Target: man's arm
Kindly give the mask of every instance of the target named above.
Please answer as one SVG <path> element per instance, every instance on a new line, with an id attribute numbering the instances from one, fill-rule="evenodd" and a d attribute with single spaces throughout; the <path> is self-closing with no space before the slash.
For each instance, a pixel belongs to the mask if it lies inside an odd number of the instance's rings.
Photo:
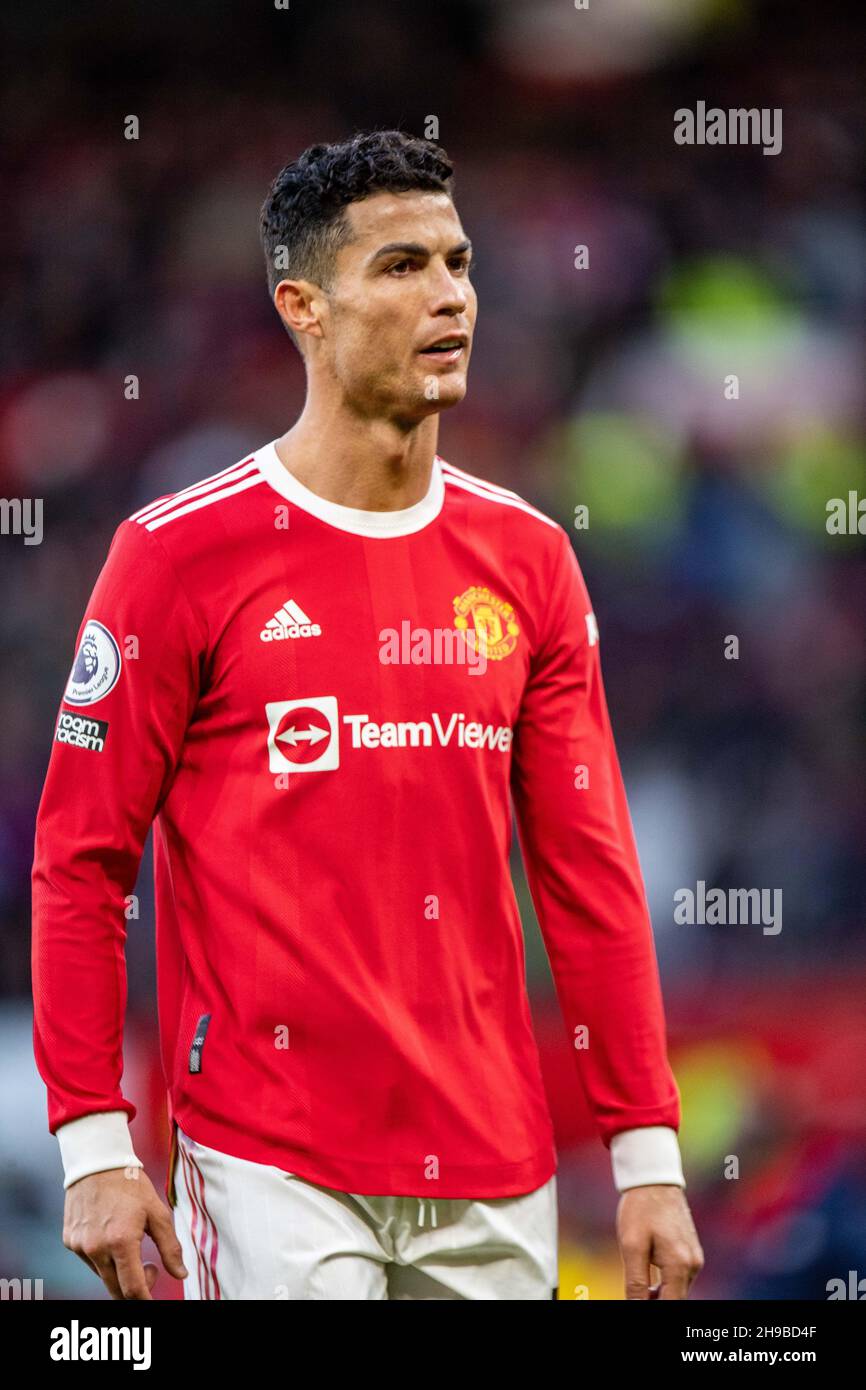
<path id="1" fill-rule="evenodd" d="M 59 712 L 37 819 L 32 877 L 32 965 L 34 1008 L 34 1050 L 38 1069 L 47 1086 L 49 1131 L 58 1135 L 67 1190 L 91 1175 L 117 1169 L 140 1176 L 128 1126 L 137 1109 L 121 1092 L 123 1027 L 127 993 L 125 956 L 126 912 L 149 827 L 169 789 L 199 692 L 201 661 L 208 639 L 202 620 L 192 607 L 159 540 L 134 521 L 124 521 L 117 530 L 81 623 L 75 658 Z"/>
<path id="2" fill-rule="evenodd" d="M 677 1135 L 681 1116 L 679 1094 L 667 1056 L 664 1011 L 649 912 L 602 682 L 597 629 L 586 587 L 568 536 L 558 531 L 557 552 L 546 581 L 547 607 L 516 729 L 511 787 L 528 880 L 568 1031 L 574 1042 L 578 1073 L 603 1141 L 610 1150 L 615 1187 L 622 1193 L 642 1188 L 665 1192 L 682 1207 L 684 1181 Z"/>

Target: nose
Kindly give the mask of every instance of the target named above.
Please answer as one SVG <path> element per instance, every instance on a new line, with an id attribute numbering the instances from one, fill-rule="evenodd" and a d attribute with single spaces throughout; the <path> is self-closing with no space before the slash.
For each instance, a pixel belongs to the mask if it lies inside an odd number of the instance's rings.
<path id="1" fill-rule="evenodd" d="M 456 315 L 465 312 L 469 301 L 466 282 L 452 273 L 444 259 L 440 259 L 434 266 L 431 311 L 433 315 L 448 314 Z"/>

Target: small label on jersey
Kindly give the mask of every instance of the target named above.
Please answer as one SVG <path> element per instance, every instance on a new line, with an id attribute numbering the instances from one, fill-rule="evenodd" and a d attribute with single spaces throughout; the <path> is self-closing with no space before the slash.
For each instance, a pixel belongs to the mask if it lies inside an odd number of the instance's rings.
<path id="1" fill-rule="evenodd" d="M 189 1073 L 201 1073 L 202 1052 L 208 1028 L 211 1018 L 211 1014 L 204 1014 L 199 1018 L 189 1057 Z"/>
<path id="2" fill-rule="evenodd" d="M 90 718 L 61 709 L 55 732 L 55 741 L 98 753 L 103 751 L 107 737 L 109 726 L 107 721 Z"/>
<path id="3" fill-rule="evenodd" d="M 122 662 L 119 645 L 113 634 L 103 623 L 91 618 L 85 626 L 68 680 L 64 696 L 66 703 L 76 706 L 92 704 L 104 698 L 114 689 L 121 674 Z"/>

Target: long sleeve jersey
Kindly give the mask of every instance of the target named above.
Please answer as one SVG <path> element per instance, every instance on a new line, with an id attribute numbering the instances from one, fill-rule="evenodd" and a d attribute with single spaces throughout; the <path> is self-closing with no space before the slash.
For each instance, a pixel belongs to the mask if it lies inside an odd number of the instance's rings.
<path id="1" fill-rule="evenodd" d="M 652 929 L 602 684 L 597 623 L 568 533 L 516 494 L 434 458 L 427 495 L 406 509 L 372 513 L 333 503 L 308 489 L 286 469 L 272 441 L 236 465 L 146 506 L 119 524 L 82 620 L 37 816 L 33 881 L 34 1053 L 48 1092 L 48 1128 L 60 1138 L 68 1184 L 87 1173 L 136 1161 L 127 1128 L 137 1109 L 121 1092 L 127 916 L 145 840 L 153 824 L 158 1013 L 170 1121 L 203 1144 L 340 1190 L 371 1194 L 490 1199 L 533 1191 L 556 1171 L 556 1149 L 527 999 L 522 928 L 509 868 L 513 805 L 529 883 L 576 1066 L 619 1187 L 657 1181 L 684 1184 L 678 1153 L 679 1094 L 669 1063 Z"/>

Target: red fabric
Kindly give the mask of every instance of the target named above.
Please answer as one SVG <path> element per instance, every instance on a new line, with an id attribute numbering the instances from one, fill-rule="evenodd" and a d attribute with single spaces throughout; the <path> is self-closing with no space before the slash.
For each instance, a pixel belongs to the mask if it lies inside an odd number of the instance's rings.
<path id="1" fill-rule="evenodd" d="M 522 931 L 508 867 L 512 790 L 530 883 L 568 1032 L 586 1024 L 589 1045 L 572 1056 L 603 1142 L 624 1128 L 680 1122 L 679 1095 L 668 1063 L 656 960 L 644 892 L 604 697 L 597 643 L 588 641 L 590 601 L 567 534 L 526 507 L 503 503 L 486 483 L 473 492 L 447 485 L 442 512 L 413 535 L 367 538 L 339 529 L 284 499 L 260 477 L 256 484 L 183 514 L 184 493 L 157 530 L 132 517 L 120 524 L 84 615 L 105 625 L 126 655 L 114 689 L 77 713 L 110 725 L 102 752 L 54 741 L 38 815 L 33 876 L 34 1053 L 48 1089 L 49 1129 L 90 1112 L 136 1108 L 121 1092 L 122 1034 L 126 995 L 124 906 L 153 817 L 160 1043 L 171 1117 L 201 1143 L 347 1191 L 467 1198 L 515 1195 L 540 1186 L 556 1168 L 554 1140 L 526 996 Z M 517 642 L 478 676 L 466 665 L 382 664 L 379 637 L 382 629 L 454 627 L 454 599 L 483 585 L 512 609 Z M 322 698 L 337 698 L 339 767 L 280 776 L 269 769 L 267 703 Z M 469 746 L 433 737 L 431 746 L 365 746 L 358 720 L 431 722 L 435 713 L 446 730 L 453 715 L 514 733 L 513 747 Z M 290 599 L 300 606 L 322 634 L 267 643 L 259 637 L 267 621 Z M 295 768 L 335 741 L 280 743 Z M 190 1071 L 191 1042 L 201 1015 L 211 1014 L 199 1071 Z M 323 724 L 315 709 L 295 721 L 303 735 Z M 577 766 L 588 768 L 589 786 L 575 788 Z"/>

